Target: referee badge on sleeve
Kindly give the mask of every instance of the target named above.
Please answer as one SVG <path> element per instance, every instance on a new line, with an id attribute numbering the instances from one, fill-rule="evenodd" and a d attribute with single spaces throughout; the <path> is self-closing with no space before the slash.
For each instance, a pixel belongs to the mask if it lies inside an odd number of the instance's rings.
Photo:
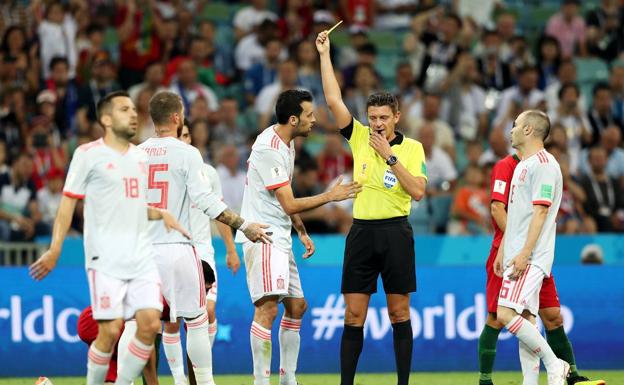
<path id="1" fill-rule="evenodd" d="M 390 189 L 394 187 L 397 184 L 398 180 L 394 173 L 393 174 L 392 170 L 389 169 L 385 171 L 383 179 L 383 183 L 386 188 Z"/>

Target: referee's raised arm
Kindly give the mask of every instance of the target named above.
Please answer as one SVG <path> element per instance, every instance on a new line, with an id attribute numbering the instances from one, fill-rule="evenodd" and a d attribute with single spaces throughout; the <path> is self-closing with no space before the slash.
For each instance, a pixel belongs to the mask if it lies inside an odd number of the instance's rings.
<path id="1" fill-rule="evenodd" d="M 324 31 L 318 34 L 316 41 L 316 46 L 320 56 L 320 64 L 323 88 L 326 101 L 328 106 L 335 118 L 338 129 L 346 127 L 352 122 L 352 116 L 342 99 L 341 91 L 337 80 L 335 76 L 330 54 L 330 43 L 327 31 Z"/>

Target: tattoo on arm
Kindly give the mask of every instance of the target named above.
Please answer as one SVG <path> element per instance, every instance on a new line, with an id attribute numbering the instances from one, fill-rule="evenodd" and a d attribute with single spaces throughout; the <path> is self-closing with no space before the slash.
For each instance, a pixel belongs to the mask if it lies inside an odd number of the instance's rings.
<path id="1" fill-rule="evenodd" d="M 220 215 L 215 218 L 218 221 L 228 225 L 234 229 L 238 229 L 242 225 L 244 221 L 242 217 L 241 217 L 230 209 L 225 209 Z"/>

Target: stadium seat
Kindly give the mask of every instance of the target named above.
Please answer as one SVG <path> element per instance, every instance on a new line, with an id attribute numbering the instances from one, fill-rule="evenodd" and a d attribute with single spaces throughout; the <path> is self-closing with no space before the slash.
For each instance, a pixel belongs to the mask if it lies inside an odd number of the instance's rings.
<path id="1" fill-rule="evenodd" d="M 597 83 L 608 80 L 609 76 L 609 70 L 607 65 L 603 60 L 596 58 L 575 58 L 574 62 L 576 66 L 577 78 L 577 83 L 585 100 L 592 100 L 592 96 L 593 88 Z"/>
<path id="2" fill-rule="evenodd" d="M 431 216 L 429 212 L 429 208 L 428 199 L 430 199 L 426 197 L 418 202 L 412 201 L 412 205 L 408 220 L 412 226 L 414 234 L 430 234 L 432 231 L 431 220 Z"/>

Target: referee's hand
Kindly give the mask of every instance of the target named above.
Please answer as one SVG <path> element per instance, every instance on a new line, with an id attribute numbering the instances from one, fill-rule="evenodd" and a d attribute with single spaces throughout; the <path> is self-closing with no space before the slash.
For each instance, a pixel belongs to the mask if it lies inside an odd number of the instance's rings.
<path id="1" fill-rule="evenodd" d="M 340 201 L 353 198 L 362 190 L 362 186 L 358 183 L 354 181 L 344 184 L 342 184 L 344 177 L 341 175 L 337 180 L 335 184 L 331 187 L 328 193 L 331 201 Z"/>

